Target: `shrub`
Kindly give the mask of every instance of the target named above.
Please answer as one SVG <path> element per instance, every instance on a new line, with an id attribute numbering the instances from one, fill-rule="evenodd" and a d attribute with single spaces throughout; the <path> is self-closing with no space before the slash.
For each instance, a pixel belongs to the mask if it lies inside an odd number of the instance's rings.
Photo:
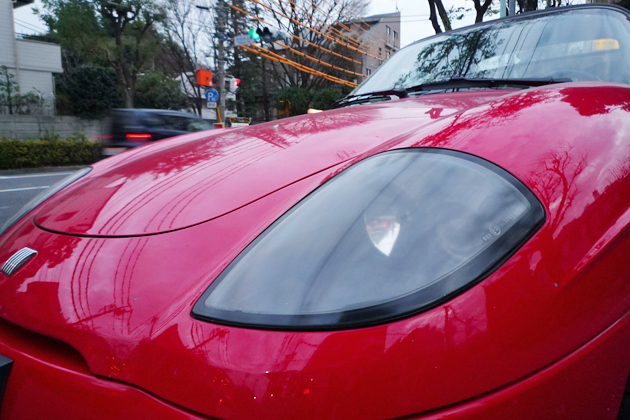
<path id="1" fill-rule="evenodd" d="M 317 91 L 314 93 L 312 103 L 313 108 L 321 110 L 325 110 L 329 109 L 332 104 L 345 96 L 339 89 L 333 88 L 326 88 Z"/>
<path id="2" fill-rule="evenodd" d="M 277 91 L 274 97 L 276 107 L 280 112 L 281 115 L 290 116 L 305 114 L 307 111 L 312 98 L 312 93 L 306 89 L 297 87 L 286 87 Z"/>
<path id="3" fill-rule="evenodd" d="M 87 165 L 95 162 L 101 158 L 101 143 L 92 141 L 88 141 L 85 135 L 76 135 L 64 140 L 55 135 L 48 134 L 37 140 L 25 140 L 0 138 L 0 169 L 14 169 L 53 166 L 78 165 Z"/>

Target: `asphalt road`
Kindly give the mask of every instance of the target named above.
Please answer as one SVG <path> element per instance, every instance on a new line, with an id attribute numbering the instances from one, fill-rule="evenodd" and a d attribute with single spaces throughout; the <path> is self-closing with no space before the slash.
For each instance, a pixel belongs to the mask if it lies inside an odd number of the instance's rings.
<path id="1" fill-rule="evenodd" d="M 72 173 L 72 170 L 58 172 L 48 172 L 24 174 L 0 175 L 0 228 L 12 216 L 34 197 L 57 182 L 63 179 Z"/>

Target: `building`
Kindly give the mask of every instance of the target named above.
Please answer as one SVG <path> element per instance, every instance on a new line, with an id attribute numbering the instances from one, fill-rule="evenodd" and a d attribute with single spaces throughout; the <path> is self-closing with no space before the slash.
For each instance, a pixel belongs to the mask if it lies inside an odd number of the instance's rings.
<path id="1" fill-rule="evenodd" d="M 346 31 L 344 33 L 370 47 L 367 52 L 370 54 L 352 53 L 353 58 L 362 63 L 361 68 L 356 71 L 367 76 L 371 75 L 377 68 L 393 54 L 400 49 L 400 43 L 401 15 L 398 11 L 393 13 L 376 15 L 365 17 L 359 20 L 344 23 L 354 32 Z"/>
<path id="2" fill-rule="evenodd" d="M 43 99 L 42 113 L 47 114 L 54 114 L 54 86 L 53 73 L 62 73 L 61 49 L 59 45 L 45 42 L 23 39 L 16 35 L 13 17 L 13 9 L 33 4 L 34 0 L 0 0 L 0 66 L 5 66 L 15 76 L 15 80 L 18 84 L 20 93 L 34 92 Z"/>

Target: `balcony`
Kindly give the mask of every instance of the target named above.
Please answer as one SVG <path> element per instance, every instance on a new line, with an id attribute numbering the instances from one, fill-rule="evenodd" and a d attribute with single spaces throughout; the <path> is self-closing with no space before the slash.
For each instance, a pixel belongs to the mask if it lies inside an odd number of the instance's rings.
<path id="1" fill-rule="evenodd" d="M 56 73 L 63 73 L 61 57 L 61 46 L 47 42 L 19 39 L 16 42 L 19 66 L 20 70 L 25 70 L 42 71 Z"/>

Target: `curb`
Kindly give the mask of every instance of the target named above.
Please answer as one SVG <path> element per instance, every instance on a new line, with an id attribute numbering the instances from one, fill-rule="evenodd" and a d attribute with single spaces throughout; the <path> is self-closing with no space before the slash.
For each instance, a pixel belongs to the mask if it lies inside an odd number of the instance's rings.
<path id="1" fill-rule="evenodd" d="M 80 165 L 78 166 L 47 167 L 35 168 L 24 168 L 20 169 L 0 170 L 0 176 L 20 175 L 25 174 L 49 173 L 58 172 L 75 171 L 89 165 Z"/>

